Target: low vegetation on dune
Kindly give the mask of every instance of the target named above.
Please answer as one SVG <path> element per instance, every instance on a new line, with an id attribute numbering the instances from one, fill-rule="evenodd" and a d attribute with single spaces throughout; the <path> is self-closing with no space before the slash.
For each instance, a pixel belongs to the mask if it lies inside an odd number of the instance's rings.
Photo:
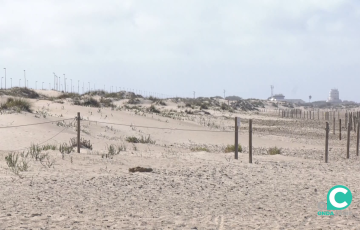
<path id="1" fill-rule="evenodd" d="M 6 95 L 16 97 L 29 98 L 33 99 L 40 98 L 40 95 L 33 90 L 28 88 L 14 87 L 13 88 L 7 89 L 1 89 L 0 91 L 0 95 Z"/>
<path id="2" fill-rule="evenodd" d="M 224 150 L 225 153 L 235 152 L 235 145 L 227 145 Z M 239 143 L 238 148 L 238 152 L 242 152 L 242 147 Z"/>
<path id="3" fill-rule="evenodd" d="M 210 150 L 208 148 L 204 147 L 195 147 L 190 149 L 192 150 L 190 151 L 195 152 L 202 152 L 202 151 L 206 152 L 210 152 Z"/>
<path id="4" fill-rule="evenodd" d="M 64 93 L 57 97 L 57 99 L 65 99 L 69 98 L 74 99 L 79 99 L 80 97 L 80 95 L 76 93 Z"/>
<path id="5" fill-rule="evenodd" d="M 86 98 L 83 103 L 80 104 L 84 106 L 97 107 L 101 107 L 101 106 L 100 102 L 95 99 L 91 97 L 87 98 Z"/>
<path id="6" fill-rule="evenodd" d="M 8 98 L 6 102 L 0 105 L 0 109 L 3 110 L 13 110 L 19 112 L 21 111 L 32 112 L 32 106 L 30 102 L 24 99 L 20 98 Z"/>
<path id="7" fill-rule="evenodd" d="M 275 145 L 275 147 L 269 148 L 267 152 L 268 152 L 269 155 L 277 155 L 281 154 L 281 148 L 277 148 Z"/>
<path id="8" fill-rule="evenodd" d="M 150 136 L 150 135 L 147 137 L 141 136 L 141 138 L 133 137 L 135 136 L 130 136 L 126 138 L 126 141 L 130 143 L 142 143 L 147 144 L 145 143 L 154 144 L 157 142 L 153 140 L 152 140 Z"/>
<path id="9" fill-rule="evenodd" d="M 149 112 L 156 113 L 160 113 L 160 109 L 159 111 L 154 105 L 151 105 L 148 110 Z"/>

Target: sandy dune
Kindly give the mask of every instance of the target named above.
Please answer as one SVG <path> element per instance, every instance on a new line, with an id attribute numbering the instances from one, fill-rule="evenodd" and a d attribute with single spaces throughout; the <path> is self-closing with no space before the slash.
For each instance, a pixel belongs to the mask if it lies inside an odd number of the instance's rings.
<path id="1" fill-rule="evenodd" d="M 1 199 L 0 229 L 204 229 L 359 229 L 360 224 L 359 173 L 360 169 L 359 158 L 355 153 L 355 132 L 351 133 L 351 158 L 346 160 L 346 134 L 340 142 L 337 134 L 330 134 L 329 164 L 324 164 L 325 121 L 284 118 L 280 118 L 270 105 L 266 105 L 267 112 L 239 112 L 233 113 L 209 110 L 211 115 L 193 115 L 180 112 L 179 104 L 168 100 L 166 106 L 156 105 L 163 113 L 141 112 L 123 107 L 119 110 L 108 108 L 95 108 L 72 105 L 71 100 L 63 100 L 63 104 L 47 100 L 28 99 L 33 103 L 33 113 L 1 111 L 0 120 L 0 171 Z M 56 163 L 50 167 L 33 159 L 29 159 L 29 170 L 21 173 L 21 178 L 11 171 L 4 160 L 9 153 L 30 147 L 32 142 L 39 145 L 69 143 L 70 138 L 76 137 L 75 117 L 78 111 L 81 115 L 81 137 L 92 142 L 93 150 L 82 148 L 80 153 L 61 154 L 58 150 L 47 150 L 50 159 Z M 318 216 L 318 202 L 326 202 L 327 190 L 338 184 L 347 186 L 352 191 L 353 201 L 347 210 L 352 213 L 348 216 Z M 233 160 L 233 153 L 224 153 L 225 146 L 234 142 L 234 116 L 239 116 L 242 122 L 239 134 L 239 141 L 244 151 L 239 154 L 239 160 Z M 253 119 L 253 164 L 248 163 L 248 118 Z M 149 137 L 157 143 L 150 144 L 130 143 L 125 140 L 128 136 Z M 111 144 L 126 146 L 126 150 L 110 158 L 105 157 Z M 153 173 L 129 173 L 129 168 L 138 166 L 153 168 Z M 268 155 L 267 149 L 276 146 L 283 149 L 281 155 Z M 182 131 L 169 129 L 182 129 L 216 131 L 212 132 Z M 141 107 L 149 107 L 152 101 L 142 101 Z M 191 150 L 198 147 L 208 148 L 209 152 Z M 113 102 L 119 106 L 126 105 L 126 100 Z M 52 122 L 29 127 L 24 124 Z M 144 128 L 139 126 L 148 126 L 167 129 Z M 57 97 L 55 93 L 47 92 L 48 96 Z M 179 111 L 170 115 L 169 110 Z M 64 122 L 58 120 L 71 119 Z M 5 126 L 21 126 L 9 128 Z M 106 124 L 115 123 L 124 125 Z"/>

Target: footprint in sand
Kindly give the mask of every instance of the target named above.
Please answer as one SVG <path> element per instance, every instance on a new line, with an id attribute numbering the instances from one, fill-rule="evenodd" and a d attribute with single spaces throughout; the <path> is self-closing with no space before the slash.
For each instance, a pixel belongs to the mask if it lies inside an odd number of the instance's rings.
<path id="1" fill-rule="evenodd" d="M 223 216 L 219 216 L 214 219 L 216 220 L 214 220 L 217 226 L 217 228 L 215 229 L 219 230 L 223 230 L 224 228 L 224 218 Z"/>

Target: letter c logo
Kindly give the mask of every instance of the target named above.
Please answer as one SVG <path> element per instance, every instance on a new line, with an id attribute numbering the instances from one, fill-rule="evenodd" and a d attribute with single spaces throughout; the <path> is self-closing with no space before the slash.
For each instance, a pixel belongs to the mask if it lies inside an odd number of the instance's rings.
<path id="1" fill-rule="evenodd" d="M 343 208 L 347 206 L 348 205 L 346 201 L 342 202 L 343 203 L 338 203 L 335 199 L 335 195 L 340 192 L 344 194 L 345 194 L 349 191 L 343 188 L 336 188 L 330 192 L 329 199 L 330 203 L 336 208 Z"/>
<path id="2" fill-rule="evenodd" d="M 330 210 L 341 210 L 346 208 L 351 204 L 352 200 L 352 195 L 350 190 L 346 187 L 341 185 L 337 185 L 330 189 L 327 196 L 327 209 Z M 337 200 L 334 198 L 337 197 Z"/>

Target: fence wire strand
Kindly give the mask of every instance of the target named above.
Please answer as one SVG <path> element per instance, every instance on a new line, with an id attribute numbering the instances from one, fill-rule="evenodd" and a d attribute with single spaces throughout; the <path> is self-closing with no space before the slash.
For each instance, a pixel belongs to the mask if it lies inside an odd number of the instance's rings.
<path id="1" fill-rule="evenodd" d="M 53 121 L 44 122 L 40 123 L 27 124 L 23 125 L 9 126 L 0 127 L 0 129 L 9 128 L 14 128 L 21 127 L 30 126 L 39 125 L 51 123 L 56 122 L 71 120 L 75 119 L 73 118 L 69 118 L 71 119 L 65 119 Z"/>
<path id="2" fill-rule="evenodd" d="M 55 134 L 55 135 L 48 139 L 42 142 L 37 144 L 37 145 L 41 145 L 51 140 L 57 136 L 70 127 L 71 126 L 67 126 L 59 132 Z M 5 151 L 9 152 L 20 151 L 25 150 L 30 148 L 28 147 L 24 148 L 15 150 L 0 150 L 0 151 L 4 151 L 5 153 Z M 65 119 L 68 120 L 77 120 L 73 118 L 69 119 Z"/>
<path id="3" fill-rule="evenodd" d="M 131 127 L 144 128 L 157 129 L 164 130 L 181 131 L 185 131 L 202 132 L 215 132 L 228 133 L 232 133 L 235 131 L 230 131 L 212 130 L 203 130 L 185 129 L 180 129 L 166 128 L 150 126 L 145 126 L 133 125 L 123 124 L 117 123 L 105 122 L 90 120 L 85 120 L 87 121 L 94 122 L 102 124 L 116 125 L 123 126 Z"/>

